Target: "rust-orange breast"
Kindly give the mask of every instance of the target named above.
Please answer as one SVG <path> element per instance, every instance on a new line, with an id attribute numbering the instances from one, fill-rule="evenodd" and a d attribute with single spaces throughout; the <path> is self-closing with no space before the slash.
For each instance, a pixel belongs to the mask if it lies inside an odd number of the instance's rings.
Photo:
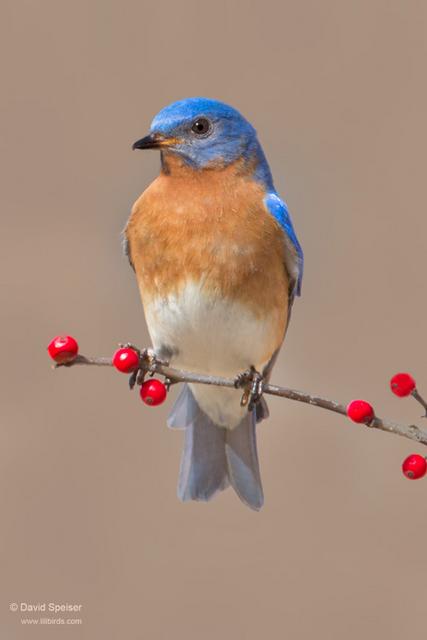
<path id="1" fill-rule="evenodd" d="M 172 170 L 162 174 L 148 187 L 135 204 L 126 229 L 130 257 L 135 269 L 144 304 L 154 296 L 164 297 L 179 290 L 187 280 L 203 281 L 206 293 L 240 301 L 258 315 L 264 315 L 275 309 L 283 319 L 283 333 L 287 322 L 288 278 L 284 265 L 284 246 L 282 232 L 277 222 L 266 210 L 263 204 L 263 188 L 248 178 L 237 164 L 222 170 L 206 170 L 198 172 L 186 168 L 176 160 Z"/>

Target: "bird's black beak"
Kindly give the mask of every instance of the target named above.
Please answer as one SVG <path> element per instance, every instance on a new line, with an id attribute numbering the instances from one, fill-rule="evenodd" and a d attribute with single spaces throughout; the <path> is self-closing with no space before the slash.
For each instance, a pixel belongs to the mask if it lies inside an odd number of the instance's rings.
<path id="1" fill-rule="evenodd" d="M 132 150 L 139 149 L 143 150 L 148 149 L 160 149 L 166 147 L 172 146 L 179 141 L 175 138 L 171 137 L 167 137 L 161 134 L 157 133 L 153 133 L 146 136 L 135 142 L 132 146 Z"/>

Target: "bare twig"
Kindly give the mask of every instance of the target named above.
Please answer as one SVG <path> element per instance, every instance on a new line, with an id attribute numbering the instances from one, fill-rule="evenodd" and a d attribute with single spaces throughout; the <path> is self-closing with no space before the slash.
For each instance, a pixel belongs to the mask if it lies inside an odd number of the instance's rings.
<path id="1" fill-rule="evenodd" d="M 235 388 L 235 381 L 232 379 L 195 373 L 173 368 L 155 361 L 146 366 L 147 372 L 160 374 L 174 382 L 186 382 L 196 384 L 212 385 L 231 388 Z M 315 406 L 347 416 L 346 406 L 337 402 L 301 391 L 266 383 L 263 387 L 263 393 L 281 397 Z M 366 426 L 402 436 L 427 446 L 427 432 L 415 425 L 403 425 L 375 416 Z M 79 355 L 71 362 L 61 366 L 87 365 L 102 366 L 112 366 L 112 358 L 104 357 L 87 357 Z"/>

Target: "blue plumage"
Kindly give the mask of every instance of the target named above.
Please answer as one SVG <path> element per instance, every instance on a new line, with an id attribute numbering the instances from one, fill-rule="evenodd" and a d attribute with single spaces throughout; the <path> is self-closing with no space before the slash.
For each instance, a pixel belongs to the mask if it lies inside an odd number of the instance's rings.
<path id="1" fill-rule="evenodd" d="M 151 125 L 151 133 L 160 134 L 178 139 L 178 143 L 174 145 L 174 152 L 179 154 L 190 164 L 196 168 L 202 169 L 211 164 L 221 163 L 227 165 L 242 157 L 248 158 L 253 156 L 259 146 L 254 128 L 239 112 L 230 106 L 223 103 L 205 98 L 190 98 L 173 103 L 161 110 L 155 117 Z M 192 134 L 191 127 L 196 120 L 201 118 L 210 120 L 211 128 L 208 134 L 196 135 Z"/>
<path id="2" fill-rule="evenodd" d="M 276 192 L 270 192 L 265 196 L 264 201 L 266 207 L 279 223 L 284 231 L 294 250 L 295 254 L 292 251 L 287 257 L 287 264 L 288 270 L 295 283 L 293 291 L 294 295 L 301 295 L 304 259 L 302 247 L 299 242 L 294 229 L 289 211 L 285 202 L 280 198 Z"/>

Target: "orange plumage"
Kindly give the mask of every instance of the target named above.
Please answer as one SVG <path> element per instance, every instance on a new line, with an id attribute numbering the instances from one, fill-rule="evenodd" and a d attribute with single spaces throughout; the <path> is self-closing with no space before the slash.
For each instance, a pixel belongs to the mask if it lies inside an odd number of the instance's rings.
<path id="1" fill-rule="evenodd" d="M 207 170 L 197 173 L 172 156 L 166 159 L 166 167 L 135 203 L 125 232 L 143 303 L 148 304 L 153 297 L 164 297 L 171 293 L 177 293 L 187 280 L 204 281 L 205 293 L 240 302 L 258 318 L 276 312 L 280 318 L 275 335 L 271 336 L 272 352 L 280 345 L 287 324 L 288 304 L 288 278 L 284 265 L 284 244 L 278 223 L 264 208 L 262 186 L 249 179 L 249 172 L 240 161 L 220 170 Z"/>

